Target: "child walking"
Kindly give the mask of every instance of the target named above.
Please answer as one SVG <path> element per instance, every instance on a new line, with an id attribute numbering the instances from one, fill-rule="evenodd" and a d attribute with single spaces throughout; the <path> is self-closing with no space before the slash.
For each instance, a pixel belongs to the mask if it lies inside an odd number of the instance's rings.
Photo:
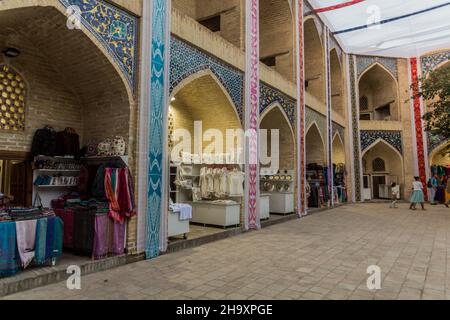
<path id="1" fill-rule="evenodd" d="M 413 183 L 413 192 L 411 197 L 411 201 L 410 210 L 416 210 L 417 203 L 421 203 L 422 210 L 426 210 L 424 204 L 424 196 L 423 189 L 424 187 L 421 181 L 420 182 L 420 177 L 415 177 L 415 181 Z"/>
<path id="2" fill-rule="evenodd" d="M 390 208 L 398 208 L 397 205 L 397 203 L 400 198 L 400 186 L 393 182 L 391 186 L 392 188 L 392 202 L 390 206 Z"/>

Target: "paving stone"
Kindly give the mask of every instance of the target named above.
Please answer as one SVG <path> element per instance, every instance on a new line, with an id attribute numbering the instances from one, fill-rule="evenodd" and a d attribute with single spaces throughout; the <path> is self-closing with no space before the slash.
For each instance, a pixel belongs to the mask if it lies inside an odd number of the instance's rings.
<path id="1" fill-rule="evenodd" d="M 444 208 L 430 208 L 425 215 L 412 215 L 405 204 L 401 204 L 395 215 L 385 209 L 385 204 L 359 204 L 340 207 L 332 211 L 316 213 L 300 220 L 294 220 L 198 247 L 165 255 L 149 261 L 144 261 L 95 274 L 84 276 L 82 280 L 82 291 L 69 291 L 63 282 L 5 297 L 5 299 L 201 299 L 261 300 L 280 299 L 346 299 L 359 300 L 382 299 L 450 299 L 450 240 L 446 236 L 450 230 L 450 216 Z M 368 277 L 367 268 L 372 265 L 378 265 L 382 271 L 382 290 L 368 291 L 366 284 Z"/>

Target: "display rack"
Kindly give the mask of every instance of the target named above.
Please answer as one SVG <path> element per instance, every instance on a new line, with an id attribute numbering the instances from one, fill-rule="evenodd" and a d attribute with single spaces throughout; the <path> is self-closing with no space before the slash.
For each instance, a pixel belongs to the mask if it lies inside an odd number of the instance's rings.
<path id="1" fill-rule="evenodd" d="M 51 205 L 51 201 L 58 198 L 62 195 L 72 190 L 78 186 L 75 184 L 47 185 L 35 185 L 34 183 L 39 176 L 46 175 L 57 175 L 66 176 L 70 174 L 70 176 L 79 176 L 80 169 L 64 169 L 42 168 L 33 168 L 33 203 L 39 194 L 39 196 L 43 207 L 49 208 Z M 75 159 L 72 157 L 66 157 L 36 156 L 34 159 L 34 164 L 37 161 L 45 161 L 49 160 L 57 163 L 70 164 L 80 164 L 80 161 Z"/>

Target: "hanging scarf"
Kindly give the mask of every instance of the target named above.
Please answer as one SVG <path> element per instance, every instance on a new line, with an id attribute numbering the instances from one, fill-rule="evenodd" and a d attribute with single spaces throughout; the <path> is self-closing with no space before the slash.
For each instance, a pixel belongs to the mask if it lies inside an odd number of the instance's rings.
<path id="1" fill-rule="evenodd" d="M 16 254 L 17 250 L 16 243 L 16 229 L 15 222 L 0 222 L 0 277 L 6 276 L 10 276 L 16 274 L 18 270 L 18 258 Z"/>

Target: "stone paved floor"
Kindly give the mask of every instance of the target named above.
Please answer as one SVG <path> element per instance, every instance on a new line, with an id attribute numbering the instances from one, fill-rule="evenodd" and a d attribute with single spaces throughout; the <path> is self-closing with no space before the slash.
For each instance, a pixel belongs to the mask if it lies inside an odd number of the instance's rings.
<path id="1" fill-rule="evenodd" d="M 367 204 L 341 207 L 335 210 L 318 213 L 298 221 L 292 221 L 202 246 L 159 257 L 155 260 L 136 263 L 104 272 L 82 277 L 82 291 L 70 291 L 65 288 L 65 282 L 6 297 L 6 299 L 450 299 L 450 210 L 440 207 L 428 207 L 428 211 L 409 212 L 406 204 L 402 204 L 400 210 L 388 209 L 386 204 Z M 366 268 L 374 263 L 382 269 L 382 289 L 378 291 L 369 291 L 366 286 Z"/>

